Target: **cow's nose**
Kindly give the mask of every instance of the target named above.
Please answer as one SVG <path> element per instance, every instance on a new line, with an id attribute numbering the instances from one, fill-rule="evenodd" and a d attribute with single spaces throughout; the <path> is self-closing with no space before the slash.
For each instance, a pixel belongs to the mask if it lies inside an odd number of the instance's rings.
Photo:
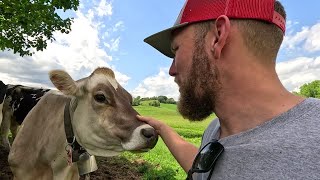
<path id="1" fill-rule="evenodd" d="M 151 128 L 145 128 L 141 129 L 141 131 L 140 132 L 143 137 L 145 137 L 146 141 L 146 148 L 150 149 L 153 148 L 156 144 L 158 140 L 158 133 L 154 130 L 156 129 L 149 127 Z"/>
<path id="2" fill-rule="evenodd" d="M 151 139 L 156 137 L 157 135 L 157 134 L 153 128 L 145 128 L 141 130 L 141 134 L 148 139 Z"/>

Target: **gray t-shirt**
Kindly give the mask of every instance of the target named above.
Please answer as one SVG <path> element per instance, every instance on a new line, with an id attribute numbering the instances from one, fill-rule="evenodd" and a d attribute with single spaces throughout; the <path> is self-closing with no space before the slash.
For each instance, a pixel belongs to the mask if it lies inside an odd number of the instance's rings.
<path id="1" fill-rule="evenodd" d="M 252 129 L 220 139 L 219 142 L 224 146 L 225 150 L 219 158 L 215 165 L 211 179 L 213 180 L 246 179 L 257 179 L 261 180 L 280 179 L 294 179 L 313 180 L 320 179 L 320 99 L 308 98 L 288 111 L 271 120 L 264 123 Z M 201 147 L 214 138 L 219 139 L 219 122 L 216 118 L 209 126 L 206 130 L 203 136 Z M 194 173 L 194 179 L 206 179 L 209 173 Z"/>

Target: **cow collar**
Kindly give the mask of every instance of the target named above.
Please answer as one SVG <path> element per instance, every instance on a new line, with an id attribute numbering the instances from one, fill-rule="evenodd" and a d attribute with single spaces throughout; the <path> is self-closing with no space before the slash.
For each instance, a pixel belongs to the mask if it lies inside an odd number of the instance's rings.
<path id="1" fill-rule="evenodd" d="M 79 161 L 79 156 L 87 151 L 78 143 L 74 134 L 72 125 L 71 120 L 70 105 L 71 99 L 69 98 L 65 106 L 64 111 L 64 127 L 67 141 L 68 145 L 66 146 L 66 150 L 69 156 L 71 156 L 72 162 L 76 162 Z M 72 148 L 68 150 L 67 151 L 67 147 L 71 147 Z M 70 151 L 71 150 L 71 153 Z"/>

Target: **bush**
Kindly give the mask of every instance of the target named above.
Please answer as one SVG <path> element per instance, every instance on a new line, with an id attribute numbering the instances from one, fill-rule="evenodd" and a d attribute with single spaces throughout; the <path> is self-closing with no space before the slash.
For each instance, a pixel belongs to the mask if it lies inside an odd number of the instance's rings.
<path id="1" fill-rule="evenodd" d="M 132 104 L 132 106 L 137 106 L 141 105 L 141 99 L 139 95 L 138 97 L 134 98 Z"/>
<path id="2" fill-rule="evenodd" d="M 135 100 L 132 102 L 132 106 L 137 106 L 141 105 L 140 100 Z"/>
<path id="3" fill-rule="evenodd" d="M 149 102 L 149 106 L 160 107 L 160 102 L 158 100 L 154 100 L 154 101 Z"/>

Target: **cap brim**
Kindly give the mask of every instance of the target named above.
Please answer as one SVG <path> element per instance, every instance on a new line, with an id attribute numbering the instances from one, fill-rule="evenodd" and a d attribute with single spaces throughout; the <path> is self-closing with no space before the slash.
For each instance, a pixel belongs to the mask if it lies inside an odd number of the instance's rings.
<path id="1" fill-rule="evenodd" d="M 172 31 L 176 29 L 180 28 L 187 25 L 188 23 L 186 22 L 172 27 L 154 34 L 144 39 L 144 41 L 156 49 L 163 54 L 170 58 L 174 58 L 174 55 L 171 49 Z"/>

